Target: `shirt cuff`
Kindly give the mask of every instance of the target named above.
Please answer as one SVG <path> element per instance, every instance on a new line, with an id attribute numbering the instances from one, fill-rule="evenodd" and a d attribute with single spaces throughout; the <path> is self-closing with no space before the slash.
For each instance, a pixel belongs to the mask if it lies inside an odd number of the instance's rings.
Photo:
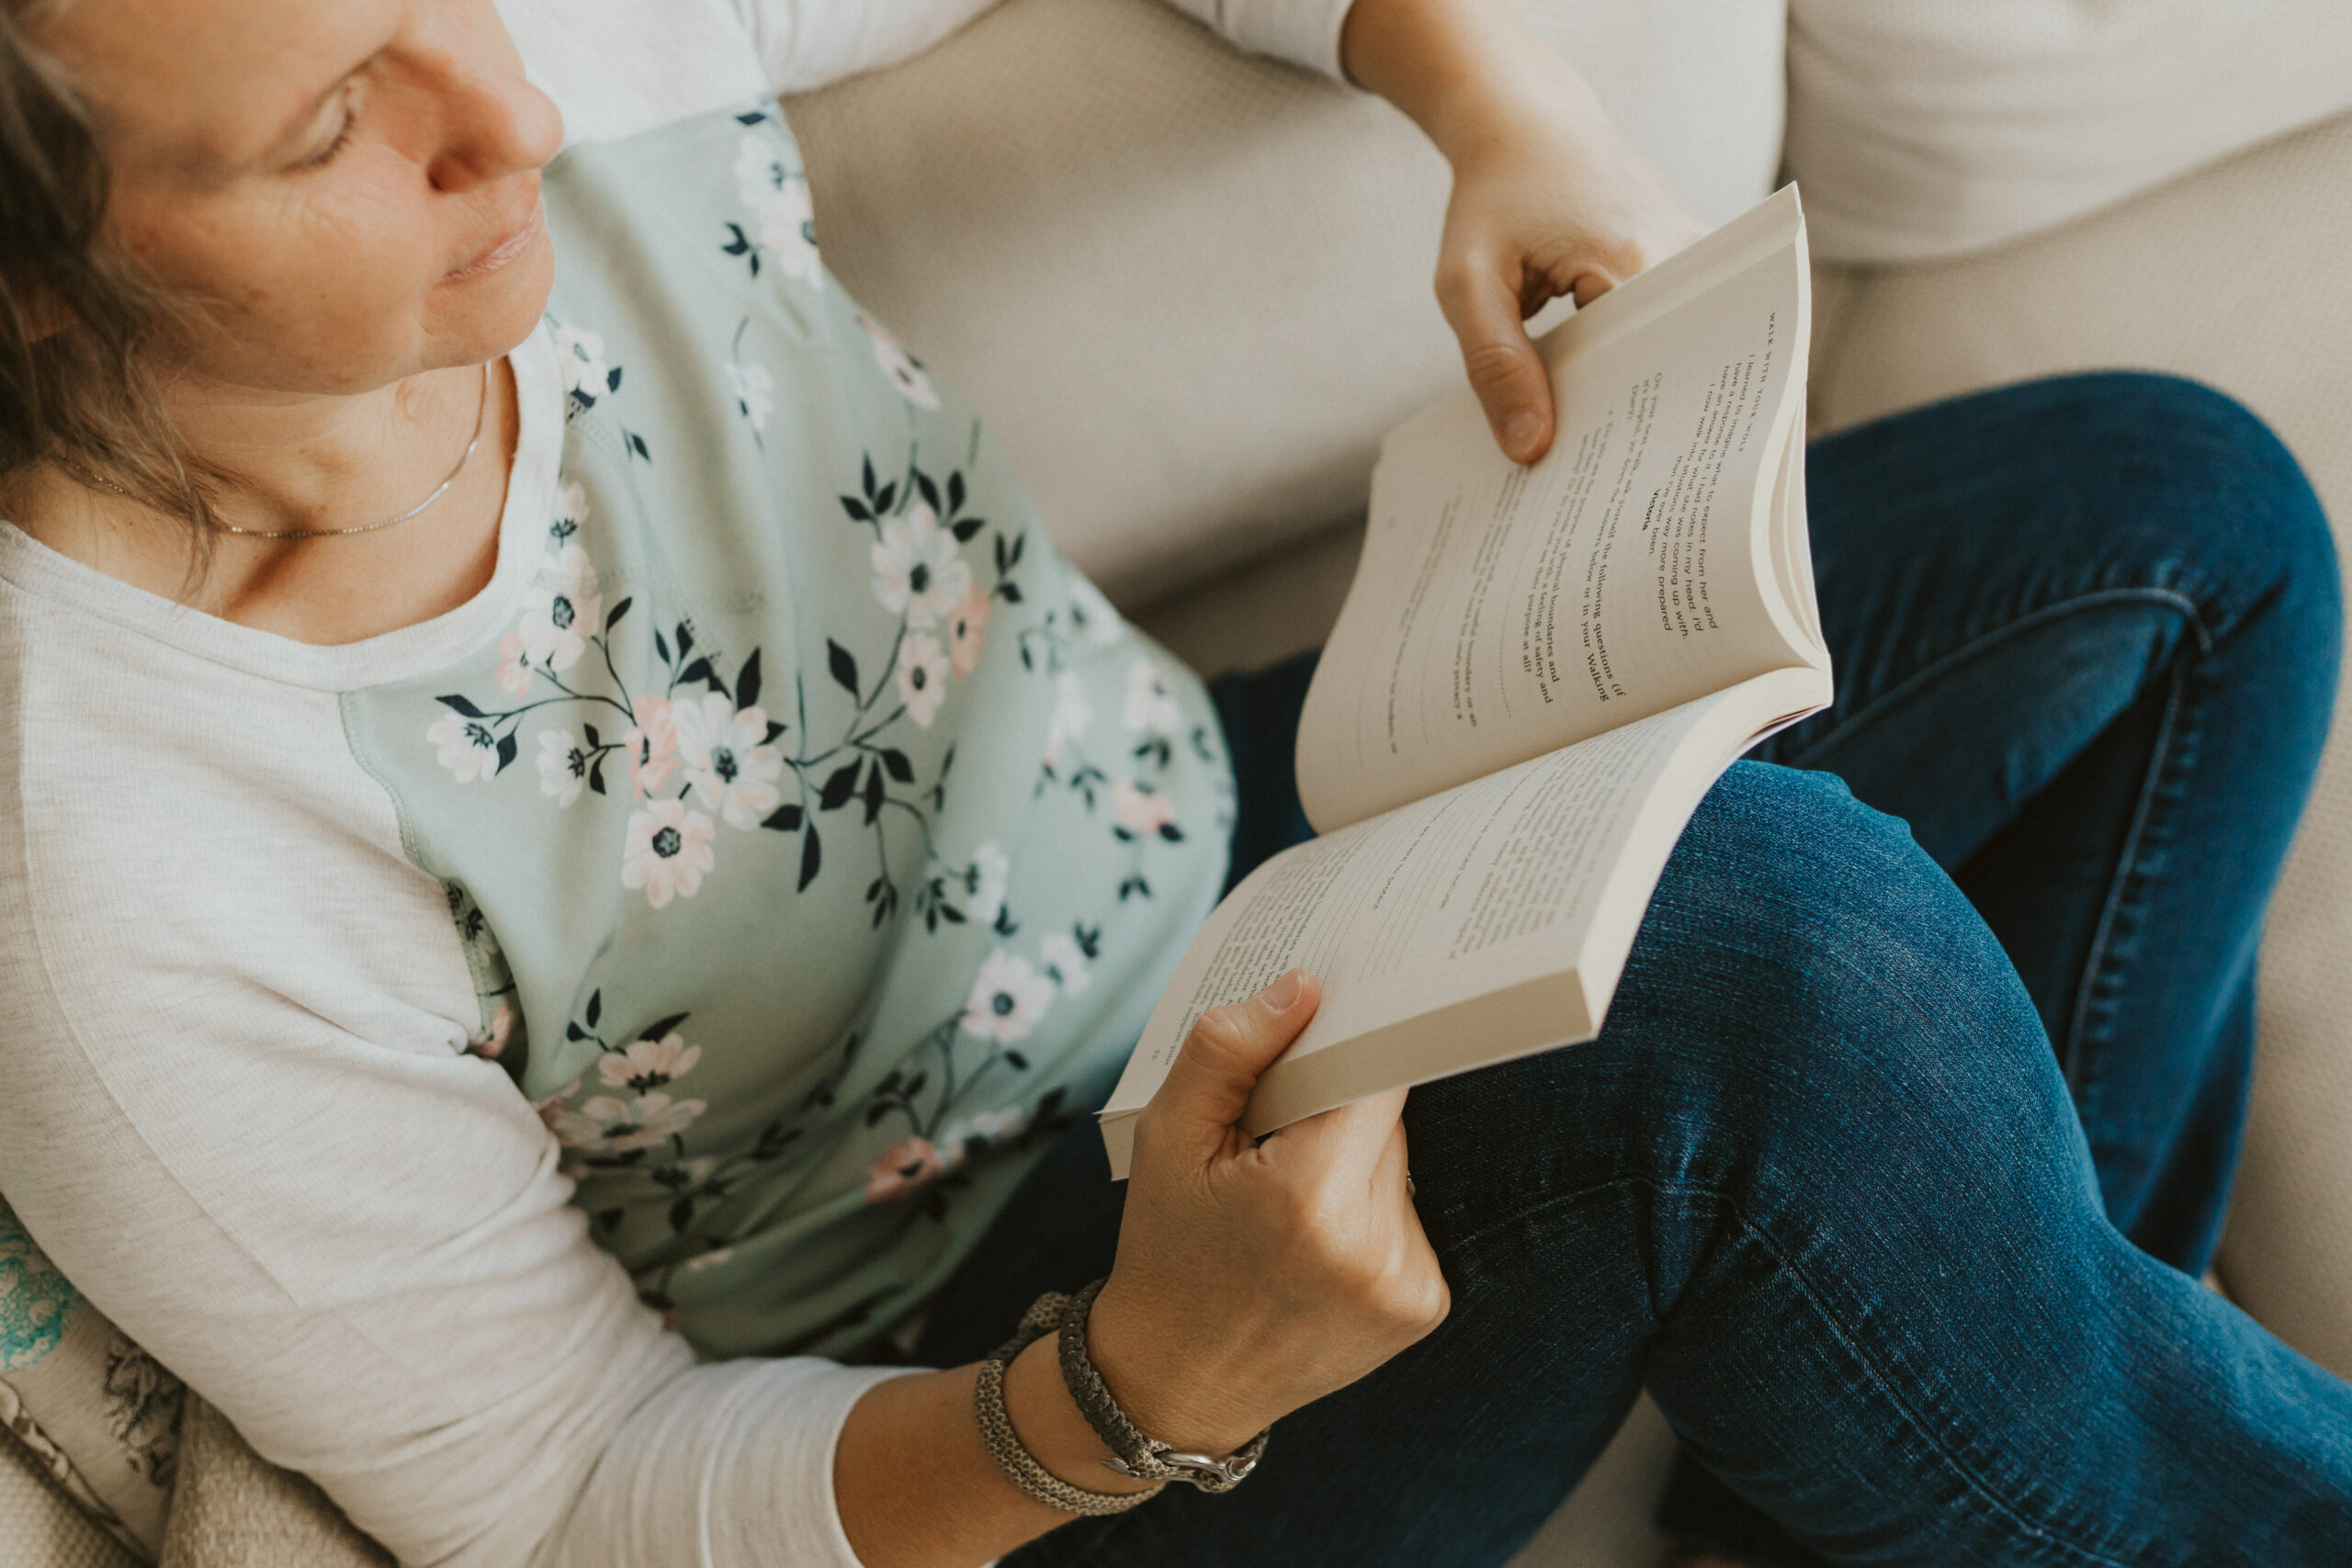
<path id="1" fill-rule="evenodd" d="M 1241 48 L 1294 63 L 1341 82 L 1347 82 L 1340 53 L 1341 33 L 1351 0 L 1176 0 L 1177 4 Z"/>
<path id="2" fill-rule="evenodd" d="M 862 1568 L 843 1529 L 836 1501 L 833 1469 L 839 1437 L 853 1405 L 870 1387 L 918 1369 L 844 1367 L 826 1360 L 797 1359 L 717 1362 L 695 1367 L 667 1382 L 632 1413 L 533 1568 L 630 1568 L 681 1561 L 726 1565 L 791 1564 L 793 1568 Z"/>

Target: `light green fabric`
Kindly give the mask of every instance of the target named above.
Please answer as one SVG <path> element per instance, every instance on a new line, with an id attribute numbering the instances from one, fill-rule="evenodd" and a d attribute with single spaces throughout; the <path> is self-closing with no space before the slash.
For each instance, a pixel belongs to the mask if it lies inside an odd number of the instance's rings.
<path id="1" fill-rule="evenodd" d="M 419 682 L 349 694 L 344 716 L 359 759 L 392 793 L 415 862 L 445 881 L 485 1000 L 481 1051 L 510 1069 L 562 1142 L 594 1232 L 700 1348 L 713 1353 L 847 1350 L 941 1285 L 1051 1134 L 1100 1100 L 1224 874 L 1231 781 L 1213 711 L 1192 676 L 1128 627 L 1056 556 L 1004 460 L 968 412 L 849 300 L 820 266 L 798 157 L 771 104 L 569 151 L 546 179 L 560 268 L 550 314 L 570 400 L 560 494 L 539 577 L 509 630 L 462 662 Z"/>

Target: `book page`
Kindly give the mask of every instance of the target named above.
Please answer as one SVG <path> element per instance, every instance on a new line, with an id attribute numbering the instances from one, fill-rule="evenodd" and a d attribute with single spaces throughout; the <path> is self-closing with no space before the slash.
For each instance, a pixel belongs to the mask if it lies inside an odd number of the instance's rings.
<path id="1" fill-rule="evenodd" d="M 1793 499 L 1795 547 L 1803 549 L 1802 492 L 1786 471 L 1792 446 L 1800 444 L 1809 302 L 1801 216 L 1792 189 L 1589 306 L 1544 340 L 1558 411 L 1555 446 L 1541 462 L 1521 468 L 1497 449 L 1476 401 L 1465 391 L 1398 427 L 1383 446 L 1359 575 L 1318 671 L 1301 724 L 1297 773 L 1310 819 L 1324 829 L 1360 819 L 1777 668 L 1822 661 L 1807 604 L 1789 603 L 1788 522 Z"/>
<path id="2" fill-rule="evenodd" d="M 1688 816 L 1724 767 L 1758 734 L 1826 700 L 1826 678 L 1803 669 L 1781 671 L 1678 707 L 1290 849 L 1261 866 L 1219 905 L 1189 949 L 1154 1013 L 1103 1115 L 1107 1126 L 1147 1102 L 1202 1012 L 1248 996 L 1294 966 L 1317 975 L 1324 1002 L 1308 1029 L 1262 1079 L 1244 1125 L 1261 1132 L 1384 1087 L 1428 1079 L 1596 1033 L 1651 889 Z M 1326 1052 L 1351 1058 L 1320 1072 L 1313 1065 Z"/>

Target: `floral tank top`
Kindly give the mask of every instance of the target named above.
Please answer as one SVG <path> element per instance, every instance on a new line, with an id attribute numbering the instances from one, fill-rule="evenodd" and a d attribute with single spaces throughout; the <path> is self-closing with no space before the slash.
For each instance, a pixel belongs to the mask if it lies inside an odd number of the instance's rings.
<path id="1" fill-rule="evenodd" d="M 563 472 L 537 577 L 516 623 L 469 660 L 420 681 L 346 694 L 344 718 L 358 758 L 394 796 L 411 857 L 445 884 L 483 1004 L 480 1042 L 541 1109 L 596 1239 L 631 1271 L 642 1293 L 707 1354 L 842 1352 L 870 1338 L 940 1287 L 1049 1139 L 1105 1095 L 1170 970 L 1221 886 L 1233 806 L 1221 736 L 1198 682 L 1130 627 L 1054 552 L 1006 462 L 973 416 L 824 272 L 797 152 L 771 101 L 567 152 L 545 178 L 560 265 L 549 313 L 568 393 Z"/>

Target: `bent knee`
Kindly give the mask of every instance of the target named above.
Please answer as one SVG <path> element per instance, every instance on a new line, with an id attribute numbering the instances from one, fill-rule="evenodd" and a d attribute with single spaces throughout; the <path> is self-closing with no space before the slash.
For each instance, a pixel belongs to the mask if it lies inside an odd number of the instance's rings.
<path id="1" fill-rule="evenodd" d="M 1690 820 L 1643 924 L 1620 998 L 1634 1003 L 1627 1023 L 1650 1008 L 1678 1015 L 1677 1032 L 1696 1027 L 1742 1049 L 1830 1071 L 1829 1057 L 1920 1050 L 1922 1033 L 1967 1038 L 1970 1055 L 1989 1048 L 2048 1054 L 2037 1014 L 2005 952 L 1962 894 L 1913 840 L 1906 824 L 1857 802 L 1835 775 L 1747 761 L 1729 770 Z"/>
<path id="2" fill-rule="evenodd" d="M 2195 534 L 2227 546 L 2217 565 L 2236 576 L 2241 598 L 2273 597 L 2290 587 L 2314 610 L 2324 608 L 2332 628 L 2340 586 L 2335 544 L 2324 511 L 2301 464 L 2274 431 L 2245 405 L 2217 389 L 2176 376 L 2106 371 L 2057 383 L 2073 394 L 2075 418 L 2109 455 L 2110 479 L 2131 493 L 2133 509 L 2176 518 Z"/>

